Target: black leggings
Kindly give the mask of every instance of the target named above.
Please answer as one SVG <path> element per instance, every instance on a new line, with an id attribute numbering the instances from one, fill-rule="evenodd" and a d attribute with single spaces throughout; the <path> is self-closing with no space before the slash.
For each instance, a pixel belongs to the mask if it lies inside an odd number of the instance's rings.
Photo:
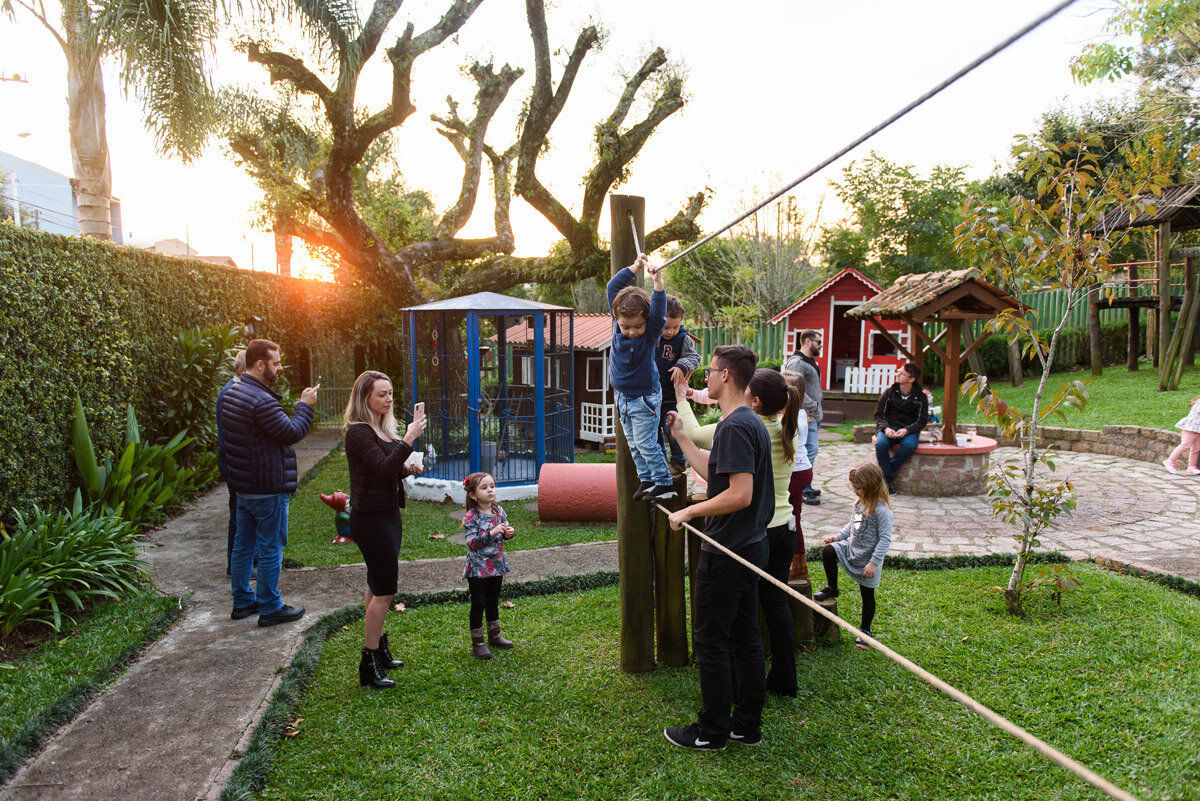
<path id="1" fill-rule="evenodd" d="M 485 611 L 487 622 L 498 621 L 498 604 L 503 576 L 491 576 L 483 578 L 468 577 L 471 602 L 469 621 L 472 629 L 482 628 Z"/>
<path id="2" fill-rule="evenodd" d="M 867 587 L 860 584 L 859 588 L 862 601 L 862 617 L 860 629 L 869 632 L 876 611 L 875 588 Z M 835 551 L 832 545 L 825 545 L 821 554 L 828 587 L 836 593 L 837 587 L 838 569 L 839 565 Z"/>

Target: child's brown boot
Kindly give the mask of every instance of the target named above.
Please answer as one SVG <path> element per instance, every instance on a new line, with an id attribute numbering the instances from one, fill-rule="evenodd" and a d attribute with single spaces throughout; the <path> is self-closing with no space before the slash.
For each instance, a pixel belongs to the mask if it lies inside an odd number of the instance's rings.
<path id="1" fill-rule="evenodd" d="M 474 657 L 478 659 L 490 659 L 492 655 L 485 641 L 484 628 L 473 628 L 471 632 L 472 652 Z"/>

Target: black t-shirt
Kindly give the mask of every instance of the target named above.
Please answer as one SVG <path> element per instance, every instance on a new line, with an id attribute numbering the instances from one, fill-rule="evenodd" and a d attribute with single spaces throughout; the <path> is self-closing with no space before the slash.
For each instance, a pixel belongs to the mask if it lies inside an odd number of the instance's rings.
<path id="1" fill-rule="evenodd" d="M 708 517 L 704 532 L 726 547 L 736 551 L 765 538 L 767 526 L 774 514 L 775 503 L 770 441 L 764 424 L 748 406 L 741 406 L 719 422 L 714 433 L 707 478 L 709 499 L 715 497 L 729 488 L 731 474 L 750 472 L 753 476 L 753 497 L 749 506 L 729 514 Z M 711 553 L 718 550 L 705 542 L 701 547 Z"/>

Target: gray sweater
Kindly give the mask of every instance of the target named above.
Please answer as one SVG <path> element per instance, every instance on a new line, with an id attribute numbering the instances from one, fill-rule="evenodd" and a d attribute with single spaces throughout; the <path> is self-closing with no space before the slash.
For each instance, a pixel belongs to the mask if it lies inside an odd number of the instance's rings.
<path id="1" fill-rule="evenodd" d="M 875 512 L 868 514 L 863 511 L 861 503 L 856 503 L 852 521 L 846 524 L 839 533 L 837 541 L 831 544 L 841 565 L 856 582 L 865 587 L 874 588 L 879 586 L 885 556 L 889 549 L 892 537 L 893 514 L 891 509 L 883 503 L 877 504 Z M 863 570 L 868 562 L 874 562 L 877 568 L 874 577 L 866 578 L 863 574 Z"/>
<path id="2" fill-rule="evenodd" d="M 797 353 L 788 359 L 784 366 L 784 370 L 797 373 L 805 377 L 806 397 L 815 407 L 815 413 L 807 409 L 811 422 L 820 423 L 823 417 L 823 411 L 821 407 L 823 396 L 821 385 L 821 379 L 818 369 Z"/>

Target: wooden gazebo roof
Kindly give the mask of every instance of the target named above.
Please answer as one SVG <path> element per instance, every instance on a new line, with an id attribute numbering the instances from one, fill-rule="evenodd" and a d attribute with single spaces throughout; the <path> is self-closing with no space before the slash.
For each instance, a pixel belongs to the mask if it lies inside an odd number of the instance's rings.
<path id="1" fill-rule="evenodd" d="M 966 269 L 955 271 L 941 271 L 901 276 L 887 289 L 847 311 L 845 315 L 858 319 L 903 319 L 909 322 L 923 323 L 953 319 L 989 319 L 996 316 L 1001 310 L 1020 307 L 1019 302 L 982 278 L 977 270 Z"/>
<path id="2" fill-rule="evenodd" d="M 1165 186 L 1158 196 L 1147 193 L 1138 197 L 1153 206 L 1153 213 L 1140 214 L 1131 221 L 1128 208 L 1121 206 L 1112 209 L 1105 216 L 1102 222 L 1093 228 L 1093 232 L 1102 230 L 1106 231 L 1121 230 L 1170 222 L 1172 231 L 1184 231 L 1200 228 L 1200 180 Z"/>

